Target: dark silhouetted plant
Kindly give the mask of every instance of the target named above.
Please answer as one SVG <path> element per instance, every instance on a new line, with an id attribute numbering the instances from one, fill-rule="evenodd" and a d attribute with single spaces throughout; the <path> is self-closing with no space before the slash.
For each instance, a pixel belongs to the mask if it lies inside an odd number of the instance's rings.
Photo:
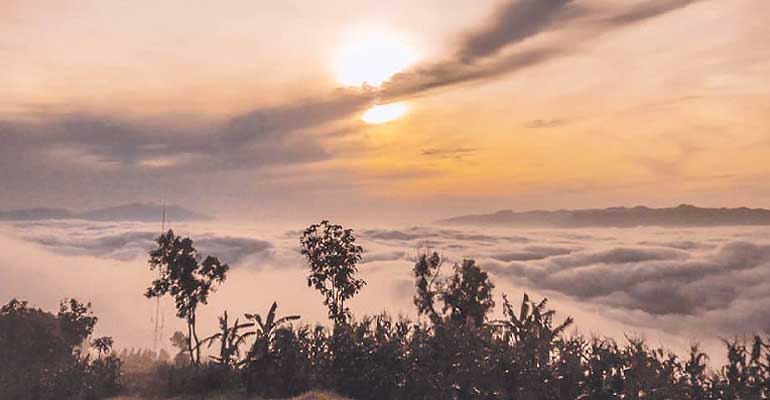
<path id="1" fill-rule="evenodd" d="M 183 238 L 174 234 L 171 229 L 157 238 L 158 248 L 150 251 L 150 270 L 159 270 L 159 277 L 153 281 L 144 295 L 149 298 L 159 297 L 169 294 L 174 300 L 177 311 L 177 316 L 185 320 L 188 330 L 188 350 L 190 358 L 195 365 L 200 365 L 200 352 L 201 342 L 198 337 L 196 324 L 197 310 L 201 304 L 206 304 L 210 293 L 215 290 L 215 284 L 223 282 L 229 269 L 228 265 L 220 262 L 216 257 L 209 256 L 199 263 L 200 257 L 190 238 Z"/>
<path id="2" fill-rule="evenodd" d="M 105 355 L 108 355 L 112 349 L 114 342 L 111 337 L 104 336 L 104 337 L 95 338 L 91 342 L 91 347 L 96 351 L 99 358 Z"/>
<path id="3" fill-rule="evenodd" d="M 257 393 L 263 395 L 281 394 L 272 392 L 264 383 L 279 378 L 274 376 L 275 366 L 275 354 L 270 350 L 274 348 L 275 337 L 280 327 L 285 324 L 295 320 L 299 320 L 300 316 L 294 315 L 277 318 L 276 313 L 278 304 L 274 301 L 264 319 L 259 313 L 249 314 L 245 314 L 247 319 L 254 322 L 252 325 L 256 327 L 255 331 L 245 334 L 244 337 L 254 336 L 254 342 L 248 353 L 245 363 L 247 370 L 247 390 L 251 393 Z"/>
<path id="4" fill-rule="evenodd" d="M 415 278 L 416 293 L 414 297 L 414 303 L 417 308 L 418 315 L 427 315 L 431 322 L 435 325 L 442 321 L 442 316 L 436 311 L 435 304 L 440 290 L 438 286 L 440 270 L 443 263 L 443 260 L 437 252 L 433 252 L 430 254 L 421 254 L 414 266 L 413 271 Z"/>
<path id="5" fill-rule="evenodd" d="M 121 363 L 118 358 L 107 354 L 111 346 L 111 338 L 96 339 L 99 358 L 93 361 L 83 345 L 87 337 L 92 333 L 97 320 L 91 311 L 90 304 L 83 304 L 74 299 L 62 300 L 57 315 L 38 309 L 29 307 L 28 303 L 14 299 L 0 308 L 0 399 L 28 400 L 97 399 L 116 395 L 120 388 Z"/>
<path id="6" fill-rule="evenodd" d="M 209 356 L 215 363 L 225 368 L 232 368 L 238 365 L 240 357 L 240 347 L 249 335 L 245 333 L 241 335 L 240 330 L 254 326 L 254 323 L 239 323 L 239 319 L 235 320 L 231 327 L 228 322 L 228 314 L 226 310 L 222 316 L 218 317 L 220 332 L 210 336 L 202 340 L 200 344 L 207 344 L 210 348 L 214 342 L 219 341 L 220 347 L 218 356 Z"/>
<path id="7" fill-rule="evenodd" d="M 301 253 L 306 259 L 311 270 L 307 280 L 307 286 L 316 288 L 324 297 L 324 303 L 328 308 L 328 316 L 337 324 L 344 324 L 350 318 L 350 310 L 346 307 L 345 303 L 359 292 L 367 282 L 357 277 L 357 263 L 361 261 L 363 251 L 362 247 L 355 244 L 356 240 L 351 229 L 345 229 L 339 225 L 332 224 L 325 220 L 318 224 L 314 224 L 305 229 L 300 239 Z"/>
<path id="8" fill-rule="evenodd" d="M 455 272 L 449 279 L 445 289 L 442 294 L 444 305 L 444 311 L 449 311 L 449 317 L 456 323 L 468 325 L 480 326 L 484 323 L 486 316 L 494 306 L 492 291 L 494 286 L 490 280 L 487 273 L 479 268 L 472 259 L 465 259 L 461 264 L 455 265 Z"/>

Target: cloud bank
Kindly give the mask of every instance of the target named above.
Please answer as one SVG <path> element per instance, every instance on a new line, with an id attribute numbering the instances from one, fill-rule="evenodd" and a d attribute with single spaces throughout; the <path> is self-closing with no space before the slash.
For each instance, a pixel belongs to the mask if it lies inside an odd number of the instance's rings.
<path id="1" fill-rule="evenodd" d="M 579 233 L 571 230 L 454 229 L 422 226 L 406 228 L 364 228 L 357 231 L 360 243 L 366 249 L 360 271 L 370 282 L 357 313 L 376 312 L 384 309 L 394 313 L 411 313 L 412 280 L 411 269 L 418 252 L 429 250 L 441 251 L 447 262 L 447 268 L 465 258 L 473 258 L 492 274 L 499 295 L 506 292 L 515 297 L 523 290 L 553 298 L 564 313 L 587 313 L 608 322 L 625 326 L 624 331 L 643 329 L 683 338 L 714 339 L 720 336 L 766 331 L 770 326 L 770 251 L 770 228 L 757 227 L 687 228 L 582 229 Z M 179 233 L 192 235 L 202 254 L 212 254 L 233 265 L 233 274 L 246 274 L 257 282 L 257 287 L 225 289 L 224 296 L 236 302 L 261 285 L 276 285 L 260 279 L 296 280 L 299 309 L 316 299 L 313 290 L 303 290 L 304 262 L 297 252 L 298 230 L 270 228 L 261 233 L 247 229 L 209 225 L 184 224 L 178 227 Z M 45 221 L 27 224 L 3 224 L 0 231 L 51 252 L 47 258 L 66 260 L 88 257 L 117 265 L 131 264 L 143 271 L 152 240 L 157 235 L 154 224 L 75 221 Z M 26 293 L 13 293 L 24 298 Z"/>

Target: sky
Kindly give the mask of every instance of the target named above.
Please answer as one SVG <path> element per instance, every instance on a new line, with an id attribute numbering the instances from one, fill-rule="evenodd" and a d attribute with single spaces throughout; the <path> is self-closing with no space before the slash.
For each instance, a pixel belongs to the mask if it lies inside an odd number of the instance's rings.
<path id="1" fill-rule="evenodd" d="M 135 201 L 169 201 L 226 219 L 246 220 L 339 218 L 344 220 L 423 221 L 465 213 L 501 209 L 576 208 L 642 204 L 770 207 L 770 56 L 770 9 L 764 0 L 452 0 L 390 1 L 332 0 L 324 2 L 202 1 L 4 0 L 0 10 L 0 209 L 35 207 L 91 208 Z"/>

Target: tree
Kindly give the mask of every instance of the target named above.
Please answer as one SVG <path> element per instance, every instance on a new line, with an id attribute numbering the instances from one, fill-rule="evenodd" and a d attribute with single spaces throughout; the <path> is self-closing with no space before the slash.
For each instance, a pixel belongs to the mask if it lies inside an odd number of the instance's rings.
<path id="1" fill-rule="evenodd" d="M 92 361 L 88 352 L 84 352 L 82 347 L 86 338 L 92 333 L 97 320 L 91 311 L 90 304 L 83 304 L 74 299 L 63 300 L 56 315 L 37 308 L 29 307 L 28 303 L 14 299 L 0 308 L 0 372 L 0 398 L 24 400 L 92 399 L 110 397 L 119 390 L 120 362 L 116 357 L 108 356 Z M 101 338 L 94 341 L 103 349 L 112 341 Z"/>
<path id="2" fill-rule="evenodd" d="M 494 306 L 492 291 L 494 286 L 490 280 L 487 273 L 478 267 L 473 259 L 466 259 L 460 264 L 455 264 L 455 270 L 442 294 L 444 305 L 444 312 L 449 311 L 449 316 L 455 323 L 466 324 L 470 323 L 479 328 L 484 322 L 487 314 Z"/>
<path id="3" fill-rule="evenodd" d="M 92 333 L 97 320 L 91 310 L 91 303 L 83 304 L 74 299 L 65 299 L 60 302 L 59 311 L 57 316 L 60 320 L 61 328 L 65 338 L 70 346 L 79 346 Z"/>
<path id="4" fill-rule="evenodd" d="M 91 340 L 91 347 L 96 350 L 99 358 L 102 358 L 103 355 L 108 355 L 112 349 L 114 343 L 112 338 L 107 336 L 103 336 L 105 337 L 101 337 Z"/>
<path id="5" fill-rule="evenodd" d="M 357 264 L 362 258 L 363 248 L 355 244 L 356 240 L 351 229 L 345 229 L 339 225 L 332 224 L 325 220 L 318 224 L 314 224 L 305 229 L 300 239 L 301 253 L 306 258 L 311 271 L 307 279 L 308 287 L 313 287 L 324 296 L 324 303 L 329 309 L 328 316 L 338 325 L 345 324 L 350 316 L 350 310 L 346 307 L 345 302 L 353 297 L 362 289 L 366 282 L 356 277 L 358 271 Z"/>
<path id="6" fill-rule="evenodd" d="M 413 269 L 414 274 L 416 279 L 415 284 L 417 292 L 414 298 L 414 303 L 418 311 L 418 315 L 427 314 L 431 321 L 434 325 L 441 322 L 442 318 L 436 310 L 435 305 L 436 298 L 439 294 L 439 286 L 437 281 L 443 261 L 436 251 L 429 255 L 426 253 L 420 255 Z"/>
<path id="7" fill-rule="evenodd" d="M 229 265 L 220 262 L 218 258 L 209 256 L 199 263 L 200 257 L 189 237 L 183 238 L 176 235 L 170 230 L 157 238 L 158 248 L 151 251 L 149 262 L 151 270 L 159 269 L 159 277 L 153 281 L 144 295 L 149 298 L 159 297 L 169 294 L 174 299 L 178 317 L 186 321 L 188 330 L 187 341 L 187 348 L 190 358 L 195 365 L 200 365 L 200 350 L 201 342 L 197 336 L 196 323 L 197 308 L 201 304 L 206 304 L 210 293 L 215 290 L 215 284 L 221 283 L 225 280 Z"/>
<path id="8" fill-rule="evenodd" d="M 190 359 L 190 355 L 188 351 L 189 343 L 189 338 L 183 332 L 179 331 L 175 331 L 173 335 L 169 339 L 173 347 L 177 349 L 177 351 L 173 359 L 173 364 L 178 367 L 188 366 L 192 363 L 192 359 Z"/>

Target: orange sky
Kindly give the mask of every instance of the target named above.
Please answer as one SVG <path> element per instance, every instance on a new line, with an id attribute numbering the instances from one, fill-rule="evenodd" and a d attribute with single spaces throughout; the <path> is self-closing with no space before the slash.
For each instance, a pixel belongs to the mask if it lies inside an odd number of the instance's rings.
<path id="1" fill-rule="evenodd" d="M 82 0 L 59 3 L 13 0 L 0 4 L 0 137 L 1 175 L 0 207 L 105 205 L 125 200 L 156 200 L 158 191 L 169 191 L 173 201 L 227 216 L 265 216 L 370 215 L 374 206 L 384 215 L 433 217 L 503 208 L 565 208 L 645 204 L 744 205 L 770 207 L 770 164 L 770 48 L 769 7 L 761 0 L 665 0 L 427 1 L 366 1 L 300 2 L 206 1 L 130 2 Z M 384 37 L 417 57 L 378 87 L 343 87 L 338 60 L 341 49 L 360 46 L 362 69 L 379 67 L 401 56 L 399 47 L 386 59 L 370 37 Z M 373 104 L 401 101 L 409 111 L 395 121 L 373 125 L 360 120 Z"/>

